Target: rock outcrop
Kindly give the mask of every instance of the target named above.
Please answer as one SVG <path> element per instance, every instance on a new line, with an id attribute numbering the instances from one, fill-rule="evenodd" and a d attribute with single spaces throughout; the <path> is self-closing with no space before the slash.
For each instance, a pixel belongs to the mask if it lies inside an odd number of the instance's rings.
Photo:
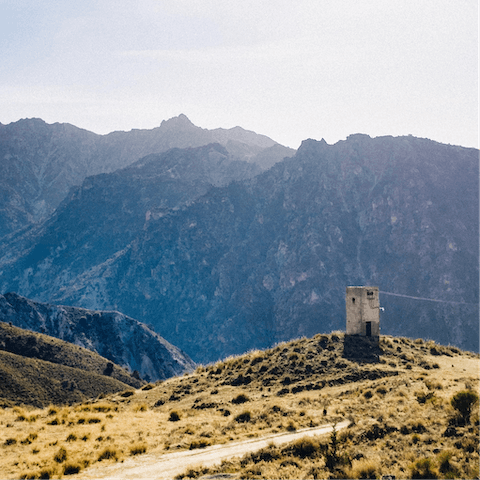
<path id="1" fill-rule="evenodd" d="M 12 293 L 0 295 L 0 321 L 11 323 L 18 327 L 46 334 L 91 350 L 132 372 L 137 370 L 141 377 L 149 381 L 161 380 L 190 371 L 195 367 L 189 357 L 157 334 L 144 324 L 117 312 L 94 311 L 78 308 L 39 303 Z"/>

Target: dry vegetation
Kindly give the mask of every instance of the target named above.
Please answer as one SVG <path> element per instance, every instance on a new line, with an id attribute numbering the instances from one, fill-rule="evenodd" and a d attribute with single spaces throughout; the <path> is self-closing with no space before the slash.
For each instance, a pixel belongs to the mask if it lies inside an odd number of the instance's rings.
<path id="1" fill-rule="evenodd" d="M 77 403 L 102 393 L 107 394 L 117 392 L 131 386 L 138 388 L 146 383 L 133 377 L 129 372 L 94 352 L 50 336 L 19 328 L 0 321 L 0 405 L 14 406 L 20 403 L 37 407 L 45 407 L 51 402 L 58 404 L 68 404 Z"/>
<path id="2" fill-rule="evenodd" d="M 192 374 L 70 407 L 51 406 L 45 409 L 5 408 L 0 411 L 0 478 L 38 478 L 61 477 L 82 472 L 86 467 L 98 463 L 120 462 L 131 456 L 196 448 L 349 419 L 352 426 L 340 432 L 322 437 L 306 438 L 285 446 L 273 446 L 212 468 L 189 468 L 178 478 L 197 478 L 205 474 L 224 473 L 236 478 L 377 478 L 389 474 L 401 478 L 477 478 L 479 473 L 478 428 L 478 403 L 469 416 L 451 406 L 451 399 L 460 392 L 478 393 L 479 371 L 479 356 L 421 340 L 381 337 L 382 354 L 378 362 L 354 361 L 343 358 L 343 334 L 335 333 L 285 343 L 266 351 L 256 351 L 205 367 L 200 367 Z"/>

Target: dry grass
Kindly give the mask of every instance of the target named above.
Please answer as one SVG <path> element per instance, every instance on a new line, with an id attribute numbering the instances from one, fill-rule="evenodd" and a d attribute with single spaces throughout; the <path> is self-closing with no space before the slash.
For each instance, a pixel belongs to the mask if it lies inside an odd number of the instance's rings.
<path id="1" fill-rule="evenodd" d="M 439 478 L 476 478 L 478 474 L 478 413 L 473 413 L 467 425 L 457 425 L 453 420 L 456 414 L 449 401 L 461 390 L 478 389 L 478 356 L 423 341 L 381 337 L 382 354 L 378 363 L 354 362 L 342 357 L 342 334 L 336 333 L 282 344 L 266 351 L 256 351 L 212 365 L 199 367 L 196 372 L 139 390 L 115 394 L 99 400 L 68 407 L 51 406 L 43 409 L 7 408 L 0 409 L 0 478 L 61 477 L 81 473 L 88 465 L 121 461 L 132 456 L 198 448 L 349 419 L 353 426 L 337 435 L 338 449 L 332 466 L 331 438 L 315 439 L 281 447 L 273 447 L 211 469 L 199 468 L 185 472 L 185 478 L 211 473 L 241 474 L 242 478 L 327 478 L 338 477 L 365 478 L 390 474 L 405 478 L 431 471 Z"/>

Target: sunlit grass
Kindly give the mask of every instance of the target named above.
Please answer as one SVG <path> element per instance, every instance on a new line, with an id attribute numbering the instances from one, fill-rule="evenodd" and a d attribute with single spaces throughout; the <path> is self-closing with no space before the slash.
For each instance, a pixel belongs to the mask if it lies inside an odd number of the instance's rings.
<path id="1" fill-rule="evenodd" d="M 417 340 L 382 337 L 381 345 L 383 352 L 378 363 L 355 362 L 342 357 L 342 334 L 338 332 L 281 344 L 267 351 L 256 351 L 199 368 L 196 372 L 142 389 L 111 395 L 103 399 L 68 407 L 52 405 L 43 409 L 21 407 L 0 409 L 0 478 L 14 478 L 47 475 L 58 478 L 84 471 L 88 466 L 118 462 L 133 456 L 203 448 L 212 445 L 349 420 L 352 426 L 338 435 L 345 462 L 337 465 L 343 474 L 356 476 L 393 474 L 398 478 L 406 478 L 419 469 L 431 468 L 442 479 L 455 472 L 465 478 L 474 478 L 478 472 L 478 414 L 473 413 L 468 426 L 449 425 L 456 413 L 450 403 L 452 396 L 462 390 L 478 390 L 478 357 L 455 349 Z M 324 478 L 332 473 L 326 466 L 324 449 L 328 438 L 319 439 L 317 455 L 303 457 L 294 455 L 295 450 L 278 448 L 278 458 L 255 460 L 251 457 L 228 463 L 208 471 L 248 473 L 249 478 Z M 456 434 L 444 434 L 450 426 Z M 430 460 L 416 465 L 423 457 Z"/>

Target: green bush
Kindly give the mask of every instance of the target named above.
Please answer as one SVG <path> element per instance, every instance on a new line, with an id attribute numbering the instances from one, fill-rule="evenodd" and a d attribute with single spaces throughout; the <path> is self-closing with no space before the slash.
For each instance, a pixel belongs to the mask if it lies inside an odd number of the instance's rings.
<path id="1" fill-rule="evenodd" d="M 451 400 L 451 404 L 453 408 L 457 410 L 460 414 L 464 423 L 468 423 L 471 413 L 472 409 L 474 405 L 478 400 L 478 396 L 475 392 L 471 391 L 462 391 L 453 396 Z"/>

